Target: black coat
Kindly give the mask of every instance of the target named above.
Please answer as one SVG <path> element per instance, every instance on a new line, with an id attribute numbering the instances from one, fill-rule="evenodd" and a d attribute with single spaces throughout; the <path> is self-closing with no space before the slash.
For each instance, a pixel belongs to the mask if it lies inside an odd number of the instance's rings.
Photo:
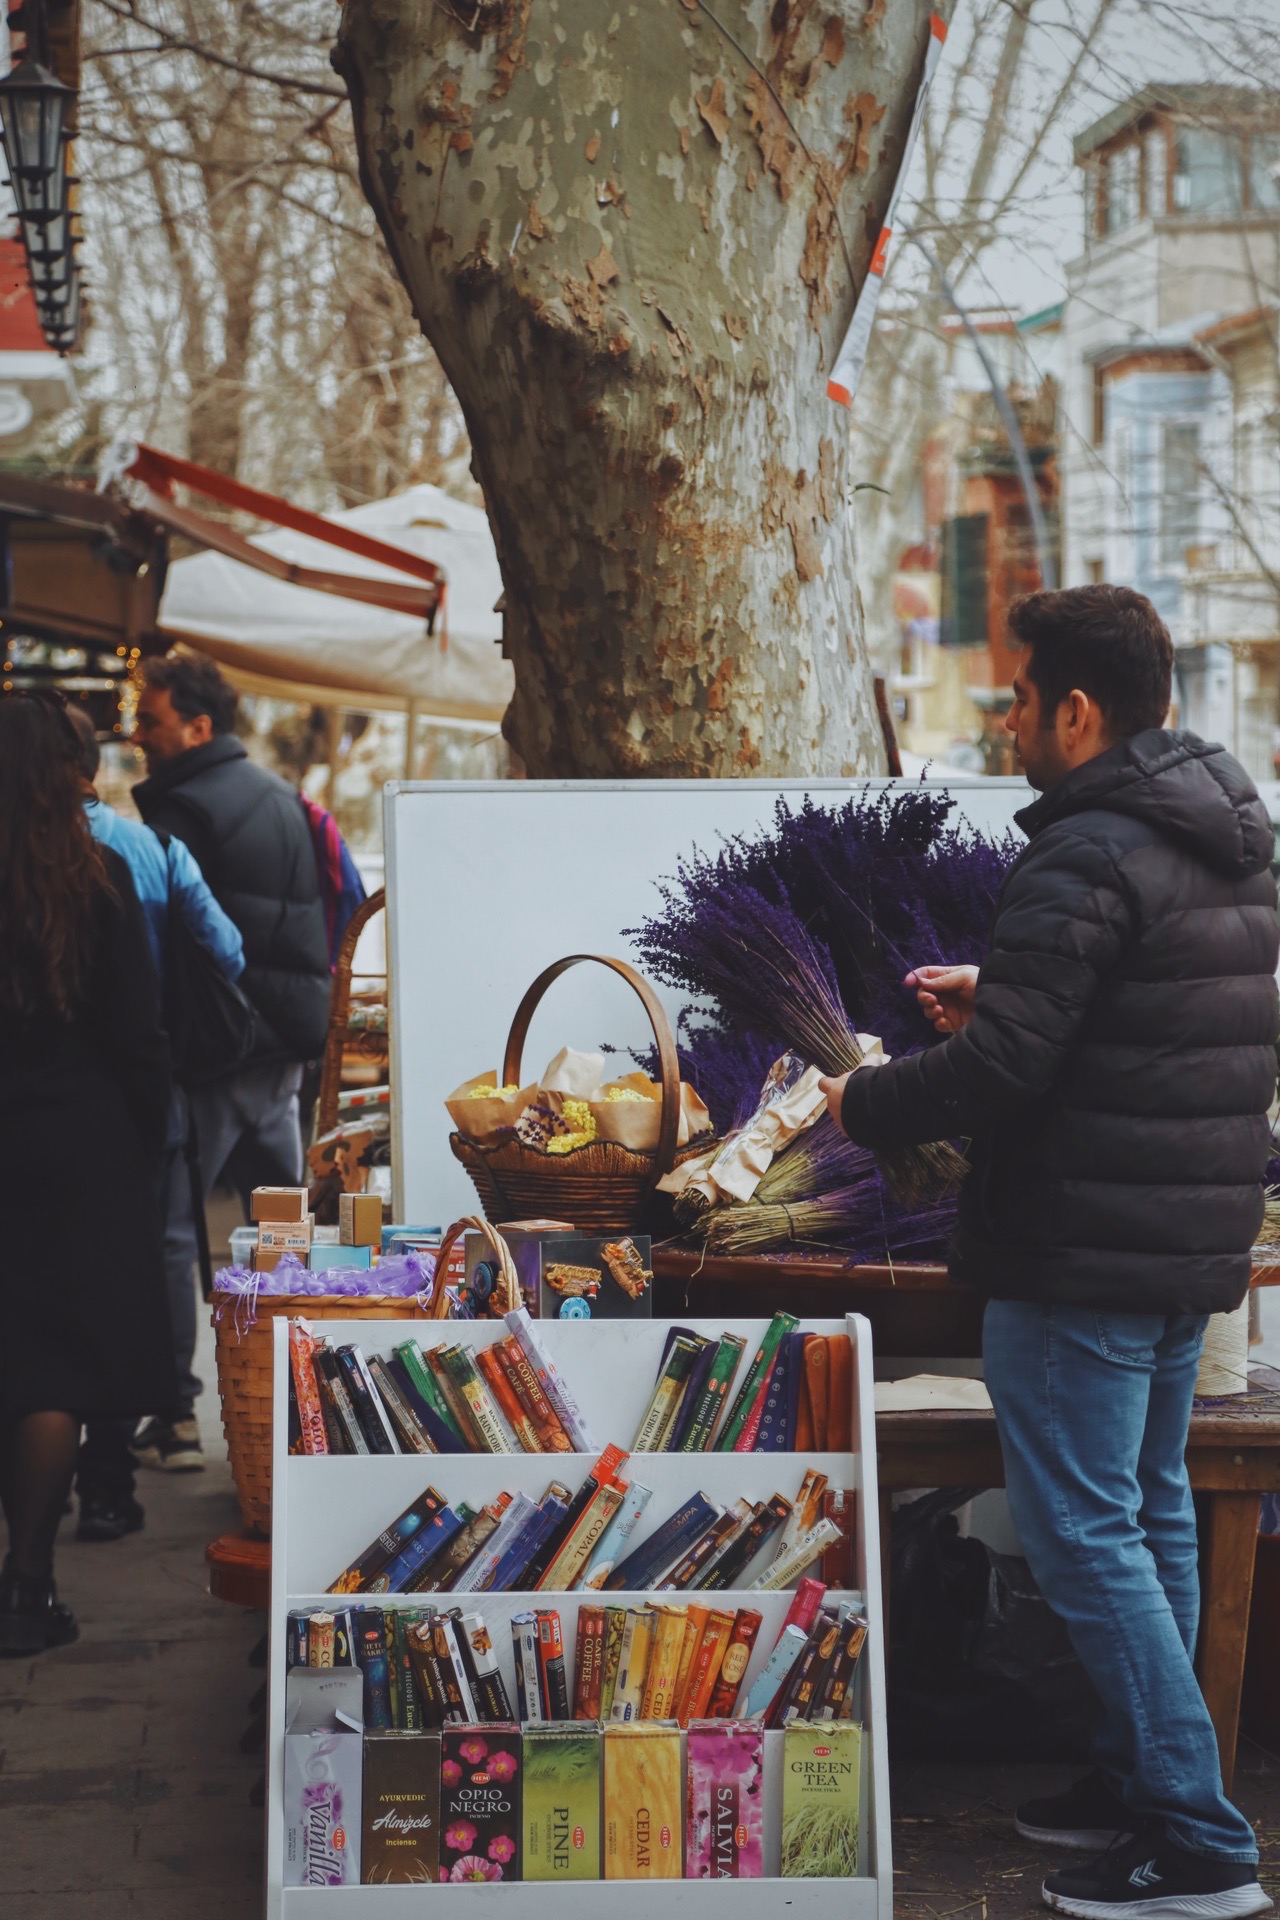
<path id="1" fill-rule="evenodd" d="M 1249 778 L 1224 750 L 1188 734 L 1153 729 L 1080 766 L 1016 817 L 1030 839 L 1004 884 L 970 1022 L 938 1046 L 855 1074 L 846 1088 L 842 1122 L 854 1141 L 878 1147 L 971 1135 L 972 1145 L 951 1258 L 951 1276 L 992 1296 L 1128 1311 L 1203 1312 L 1233 1309 L 1247 1291 L 1251 1249 L 1262 1220 L 1269 1133 L 1266 1115 L 1276 1083 L 1278 933 L 1271 822 Z"/>
<path id="2" fill-rule="evenodd" d="M 98 898 L 88 988 L 74 1019 L 0 1017 L 0 1321 L 0 1419 L 49 1409 L 88 1415 L 168 1413 L 174 1405 L 173 1347 L 162 1259 L 161 1192 L 169 1092 L 168 1048 L 160 1023 L 159 993 L 149 940 L 128 868 L 113 850 L 100 849 L 112 890 Z"/>
<path id="3" fill-rule="evenodd" d="M 310 831 L 298 795 L 283 779 L 251 762 L 240 740 L 221 734 L 165 763 L 132 791 L 146 825 L 166 830 L 187 843 L 215 897 L 243 936 L 246 966 L 241 985 L 259 1016 L 253 1058 L 303 1061 L 319 1056 L 325 1045 L 331 980 L 326 925 Z"/>

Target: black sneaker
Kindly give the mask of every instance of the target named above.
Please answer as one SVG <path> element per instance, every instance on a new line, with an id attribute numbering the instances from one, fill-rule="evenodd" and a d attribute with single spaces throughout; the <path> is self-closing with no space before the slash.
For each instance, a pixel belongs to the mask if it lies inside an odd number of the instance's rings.
<path id="1" fill-rule="evenodd" d="M 136 1499 L 126 1496 L 82 1494 L 80 1498 L 79 1518 L 74 1537 L 80 1542 L 112 1542 L 143 1528 L 145 1520 L 144 1508 Z"/>
<path id="2" fill-rule="evenodd" d="M 193 1415 L 187 1415 L 171 1421 L 151 1417 L 139 1427 L 130 1444 L 131 1450 L 140 1465 L 172 1472 L 187 1472 L 204 1470 L 205 1460 L 198 1424 Z"/>
<path id="3" fill-rule="evenodd" d="M 1023 1838 L 1039 1843 L 1100 1853 L 1121 1836 L 1132 1832 L 1136 1823 L 1122 1801 L 1098 1771 L 1093 1771 L 1056 1796 L 1024 1802 L 1015 1809 L 1015 1828 Z"/>
<path id="4" fill-rule="evenodd" d="M 78 1626 L 70 1609 L 58 1602 L 53 1579 L 22 1574 L 7 1561 L 0 1571 L 0 1657 L 30 1656 L 55 1646 L 67 1644 L 78 1638 Z"/>
<path id="5" fill-rule="evenodd" d="M 1173 1845 L 1159 1833 L 1149 1830 L 1120 1840 L 1095 1860 L 1065 1868 L 1045 1879 L 1041 1897 L 1052 1910 L 1084 1920 L 1240 1920 L 1272 1911 L 1272 1903 L 1257 1881 L 1257 1866 L 1189 1852 Z"/>

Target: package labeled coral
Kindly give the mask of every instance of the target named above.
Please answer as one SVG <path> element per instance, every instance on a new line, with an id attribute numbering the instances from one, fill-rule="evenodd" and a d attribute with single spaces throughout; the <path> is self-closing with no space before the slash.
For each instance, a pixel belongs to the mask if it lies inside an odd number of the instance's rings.
<path id="1" fill-rule="evenodd" d="M 446 1727 L 442 1735 L 441 1771 L 440 1880 L 446 1882 L 509 1882 L 521 1879 L 521 1730 L 511 1723 Z"/>

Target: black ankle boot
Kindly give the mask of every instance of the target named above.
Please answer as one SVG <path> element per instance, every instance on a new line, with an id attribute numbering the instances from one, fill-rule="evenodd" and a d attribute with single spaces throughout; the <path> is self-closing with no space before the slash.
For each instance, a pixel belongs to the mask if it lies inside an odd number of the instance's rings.
<path id="1" fill-rule="evenodd" d="M 58 1602 L 53 1577 L 24 1574 L 7 1559 L 0 1571 L 0 1657 L 28 1656 L 75 1640 L 78 1636 L 78 1626 L 70 1609 Z"/>

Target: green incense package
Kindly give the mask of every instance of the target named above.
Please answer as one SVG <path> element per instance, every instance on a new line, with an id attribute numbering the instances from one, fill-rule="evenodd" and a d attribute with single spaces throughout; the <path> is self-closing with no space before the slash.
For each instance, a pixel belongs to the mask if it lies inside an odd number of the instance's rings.
<path id="1" fill-rule="evenodd" d="M 602 1736 L 598 1723 L 576 1722 L 525 1726 L 523 1738 L 524 1879 L 544 1882 L 595 1881 L 601 1878 L 600 1818 L 601 1814 Z"/>
<path id="2" fill-rule="evenodd" d="M 769 1377 L 781 1340 L 799 1326 L 798 1318 L 791 1314 L 779 1311 L 771 1319 L 715 1444 L 718 1451 L 731 1452 L 745 1427 L 760 1388 Z"/>
<path id="3" fill-rule="evenodd" d="M 684 1452 L 709 1451 L 717 1420 L 725 1404 L 746 1343 L 741 1337 L 726 1333 L 720 1340 L 709 1371 L 694 1405 L 693 1413 L 678 1450 Z"/>
<path id="4" fill-rule="evenodd" d="M 785 1729 L 782 1819 L 782 1877 L 846 1877 L 855 1876 L 858 1866 L 862 1727 L 848 1722 L 822 1721 L 805 1723 L 796 1721 Z"/>

